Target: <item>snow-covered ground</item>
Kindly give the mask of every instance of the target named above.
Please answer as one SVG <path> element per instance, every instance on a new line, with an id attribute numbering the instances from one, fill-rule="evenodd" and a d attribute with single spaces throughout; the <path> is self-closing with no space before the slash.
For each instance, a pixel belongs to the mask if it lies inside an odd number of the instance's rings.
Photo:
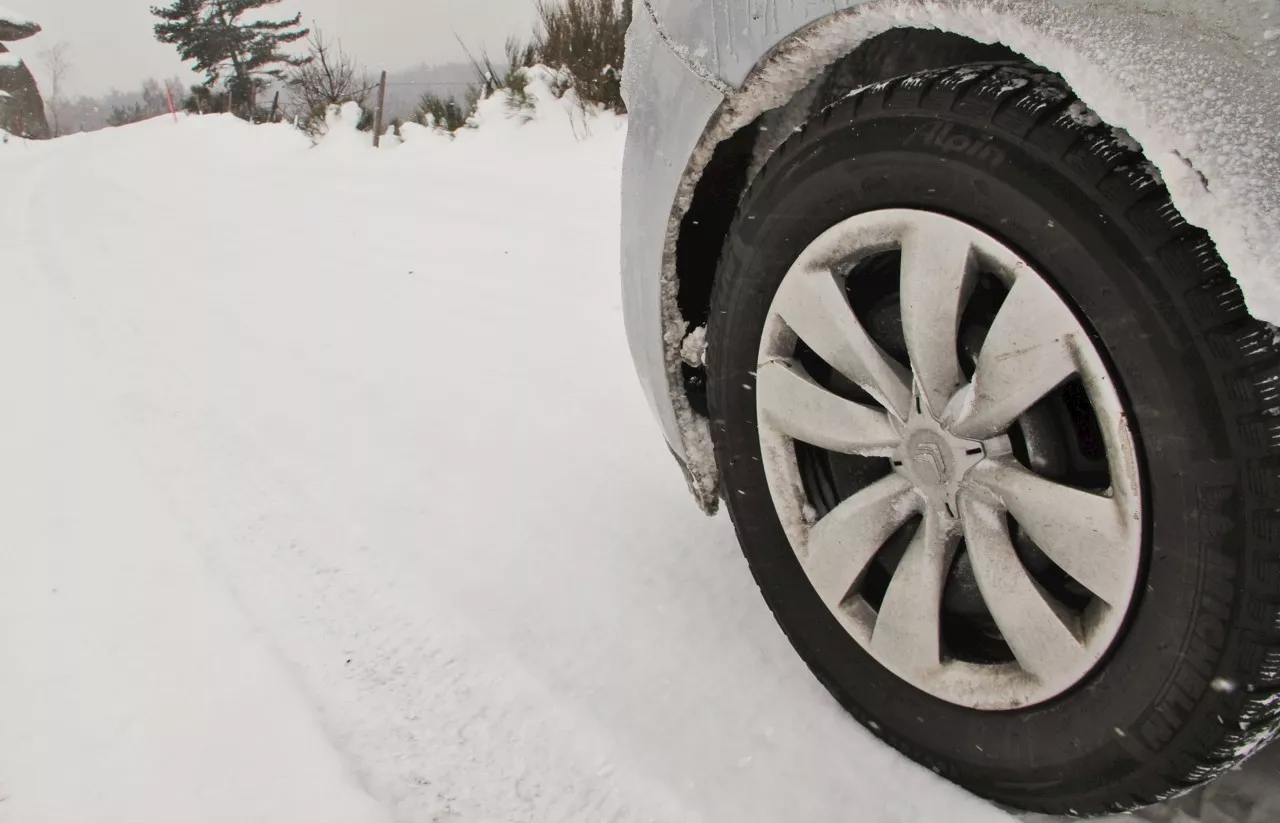
<path id="1" fill-rule="evenodd" d="M 484 126 L 453 141 L 424 131 L 377 153 L 343 128 L 315 147 L 288 127 L 252 127 L 228 117 L 163 120 L 50 142 L 0 144 L 0 502 L 0 821 L 504 821 L 836 821 L 995 823 L 1011 819 L 889 751 L 844 715 L 798 661 L 760 600 L 725 519 L 705 520 L 691 502 L 638 389 L 622 332 L 617 264 L 622 119 L 577 117 L 550 101 L 523 127 L 490 105 Z"/>

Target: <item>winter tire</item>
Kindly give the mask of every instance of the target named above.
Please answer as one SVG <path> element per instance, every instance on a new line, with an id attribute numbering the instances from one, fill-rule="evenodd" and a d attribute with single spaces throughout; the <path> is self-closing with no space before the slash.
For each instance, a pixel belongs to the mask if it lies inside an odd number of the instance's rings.
<path id="1" fill-rule="evenodd" d="M 1280 704 L 1280 352 L 1272 328 L 1254 320 L 1207 234 L 1183 221 L 1158 177 L 1127 136 L 1101 123 L 1052 76 L 1030 66 L 984 65 L 921 73 L 863 89 L 814 117 L 773 155 L 743 198 L 719 264 L 708 328 L 708 399 L 725 500 L 754 576 L 784 630 L 820 680 L 857 719 L 903 753 L 983 796 L 1014 807 L 1049 813 L 1090 815 L 1139 807 L 1187 790 L 1240 762 L 1275 734 Z"/>

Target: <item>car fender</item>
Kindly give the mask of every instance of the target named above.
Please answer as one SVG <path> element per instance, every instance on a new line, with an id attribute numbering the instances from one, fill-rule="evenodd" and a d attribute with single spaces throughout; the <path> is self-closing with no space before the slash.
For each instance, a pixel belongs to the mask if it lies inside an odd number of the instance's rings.
<path id="1" fill-rule="evenodd" d="M 766 111 L 783 106 L 831 64 L 873 37 L 895 27 L 943 30 L 983 43 L 998 43 L 1061 75 L 1088 107 L 1079 116 L 1100 118 L 1138 143 L 1162 177 L 1184 219 L 1207 230 L 1244 291 L 1251 312 L 1260 319 L 1280 322 L 1280 281 L 1271 270 L 1280 259 L 1280 81 L 1273 42 L 1280 32 L 1277 2 L 1154 0 L 1101 4 L 1079 0 L 869 0 L 713 0 L 707 3 L 642 0 L 645 14 L 637 13 L 637 29 L 650 28 L 653 39 L 684 72 L 675 101 L 681 114 L 664 122 L 646 150 L 629 151 L 631 161 L 655 149 L 677 174 L 651 175 L 627 211 L 632 239 L 624 250 L 624 281 L 647 294 L 629 311 L 628 330 L 652 404 L 704 510 L 714 511 L 718 480 L 708 422 L 690 409 L 681 377 L 682 345 L 690 330 L 677 305 L 679 282 L 675 251 L 682 219 L 716 146 Z M 658 114 L 641 108 L 633 115 L 633 127 Z M 632 94 L 643 84 L 632 78 Z"/>

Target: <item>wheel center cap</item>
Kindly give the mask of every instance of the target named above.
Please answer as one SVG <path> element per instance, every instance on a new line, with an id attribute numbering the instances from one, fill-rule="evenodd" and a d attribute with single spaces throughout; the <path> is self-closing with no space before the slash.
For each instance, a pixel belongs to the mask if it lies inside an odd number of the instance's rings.
<path id="1" fill-rule="evenodd" d="M 949 518 L 958 516 L 956 499 L 962 479 L 969 470 L 986 457 L 986 449 L 983 443 L 954 436 L 925 409 L 918 411 L 914 410 L 906 423 L 902 442 L 893 459 L 895 469 L 906 476 L 939 513 Z"/>
<path id="2" fill-rule="evenodd" d="M 950 478 L 951 470 L 948 445 L 928 429 L 918 431 L 911 436 L 906 450 L 911 455 L 912 473 L 916 475 L 927 485 L 945 485 Z"/>

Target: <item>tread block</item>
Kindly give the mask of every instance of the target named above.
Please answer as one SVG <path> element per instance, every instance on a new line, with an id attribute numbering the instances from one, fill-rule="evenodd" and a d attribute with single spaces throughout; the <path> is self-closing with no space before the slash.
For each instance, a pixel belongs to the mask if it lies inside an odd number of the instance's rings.
<path id="1" fill-rule="evenodd" d="M 1140 163 L 1123 163 L 1111 169 L 1097 184 L 1098 191 L 1122 211 L 1126 210 L 1154 192 L 1159 191 L 1161 187 L 1157 179 Z"/>
<path id="2" fill-rule="evenodd" d="M 1193 286 L 1213 277 L 1231 277 L 1212 240 L 1203 231 L 1193 231 L 1185 236 L 1161 249 L 1158 258 L 1180 285 Z"/>
<path id="3" fill-rule="evenodd" d="M 1248 315 L 1242 290 L 1235 280 L 1224 273 L 1199 284 L 1186 292 L 1185 297 L 1194 319 L 1202 327 L 1219 325 L 1247 318 Z"/>
<path id="4" fill-rule="evenodd" d="M 1246 475 L 1247 490 L 1252 495 L 1273 501 L 1276 505 L 1280 505 L 1280 456 L 1261 458 L 1251 461 L 1247 468 Z"/>
<path id="5" fill-rule="evenodd" d="M 1267 413 L 1245 417 L 1240 420 L 1239 430 L 1242 438 L 1249 449 L 1264 453 L 1273 453 L 1280 452 L 1280 417 Z"/>
<path id="6" fill-rule="evenodd" d="M 1080 175 L 1090 185 L 1097 185 L 1113 168 L 1131 161 L 1136 156 L 1105 129 L 1098 129 L 1091 132 L 1082 140 L 1076 142 L 1063 156 L 1063 161 Z"/>
<path id="7" fill-rule="evenodd" d="M 1036 85 L 1023 93 L 1011 104 L 1000 109 L 992 119 L 994 124 L 1018 137 L 1025 137 L 1047 117 L 1058 113 L 1069 104 L 1071 97 L 1065 90 L 1049 85 Z"/>
<path id="8" fill-rule="evenodd" d="M 970 86 L 960 98 L 953 109 L 955 112 L 981 119 L 990 119 L 1002 106 L 1006 101 L 1015 97 L 1031 84 L 1032 80 L 1023 73 L 1002 69 Z"/>
<path id="9" fill-rule="evenodd" d="M 1188 229 L 1188 224 L 1174 205 L 1167 192 L 1162 190 L 1158 195 L 1151 196 L 1141 201 L 1131 209 L 1126 216 L 1136 229 L 1143 234 L 1148 241 L 1156 245 L 1162 245 L 1174 240 L 1182 233 Z"/>
<path id="10" fill-rule="evenodd" d="M 962 91 L 984 77 L 992 70 L 993 66 L 973 66 L 957 70 L 953 69 L 936 78 L 920 101 L 920 105 L 924 108 L 940 111 L 950 111 L 956 104 L 959 96 Z"/>
<path id="11" fill-rule="evenodd" d="M 1280 406 L 1280 361 L 1263 364 L 1255 368 L 1243 370 L 1226 379 L 1228 398 L 1247 409 L 1261 409 L 1266 413 Z"/>
<path id="12" fill-rule="evenodd" d="M 1240 365 L 1251 367 L 1262 364 L 1276 354 L 1276 342 L 1274 333 L 1263 324 L 1250 320 L 1244 320 L 1209 331 L 1204 335 L 1210 353 L 1224 365 Z"/>
<path id="13" fill-rule="evenodd" d="M 1076 102 L 1072 102 L 1054 117 L 1043 122 L 1026 136 L 1027 141 L 1053 156 L 1060 157 L 1096 128 L 1096 124 L 1082 114 L 1083 108 Z"/>

